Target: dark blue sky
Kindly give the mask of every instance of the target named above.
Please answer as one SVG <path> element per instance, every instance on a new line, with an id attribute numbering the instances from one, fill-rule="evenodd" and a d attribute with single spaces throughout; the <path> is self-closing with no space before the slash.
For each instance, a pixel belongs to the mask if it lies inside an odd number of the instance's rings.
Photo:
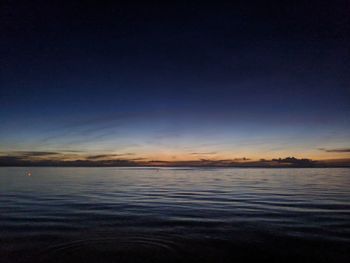
<path id="1" fill-rule="evenodd" d="M 84 153 L 132 153 L 136 156 L 152 159 L 190 159 L 192 152 L 215 153 L 212 158 L 237 158 L 245 156 L 256 158 L 290 156 L 321 158 L 344 158 L 348 152 L 328 152 L 323 149 L 341 149 L 348 146 L 350 134 L 349 10 L 349 1 L 305 1 L 282 4 L 278 1 L 257 2 L 245 1 L 228 4 L 204 4 L 200 2 L 168 4 L 129 4 L 67 1 L 63 3 L 47 1 L 21 3 L 16 1 L 5 1 L 1 12 L 2 36 L 1 84 L 0 99 L 1 107 L 0 148 L 1 152 L 57 150 L 64 152 L 74 150 Z"/>

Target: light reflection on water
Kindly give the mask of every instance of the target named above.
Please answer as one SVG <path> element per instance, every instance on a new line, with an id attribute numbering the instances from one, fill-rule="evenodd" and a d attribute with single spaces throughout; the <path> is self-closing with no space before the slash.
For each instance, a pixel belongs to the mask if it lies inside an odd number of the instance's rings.
<path id="1" fill-rule="evenodd" d="M 210 262 L 240 260 L 244 258 L 265 258 L 269 260 L 289 260 L 308 259 L 315 262 L 345 262 L 349 260 L 350 226 L 350 169 L 220 169 L 162 168 L 158 169 L 144 168 L 0 168 L 0 256 L 10 262 L 95 262 L 102 259 L 106 262 L 154 262 L 206 261 Z M 30 170 L 31 176 L 26 176 Z"/>

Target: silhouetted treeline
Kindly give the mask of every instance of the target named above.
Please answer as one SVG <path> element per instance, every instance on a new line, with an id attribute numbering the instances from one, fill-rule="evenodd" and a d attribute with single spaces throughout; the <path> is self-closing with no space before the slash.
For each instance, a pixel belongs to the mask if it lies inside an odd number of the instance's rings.
<path id="1" fill-rule="evenodd" d="M 302 167 L 313 167 L 317 165 L 317 162 L 310 159 L 308 159 L 304 158 L 300 159 L 293 157 L 286 157 L 288 158 L 284 158 L 272 159 L 273 162 L 276 162 L 280 164 L 289 164 L 293 166 Z"/>

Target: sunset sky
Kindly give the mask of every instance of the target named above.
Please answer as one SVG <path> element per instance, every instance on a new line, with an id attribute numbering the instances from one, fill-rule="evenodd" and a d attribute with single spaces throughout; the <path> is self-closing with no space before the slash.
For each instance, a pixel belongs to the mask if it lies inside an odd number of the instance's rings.
<path id="1" fill-rule="evenodd" d="M 71 3 L 55 4 L 48 1 L 35 7 L 15 6 L 10 1 L 3 6 L 1 75 L 0 102 L 0 158 L 11 157 L 26 159 L 72 160 L 83 159 L 95 160 L 116 159 L 146 161 L 227 160 L 241 161 L 289 157 L 318 159 L 339 159 L 350 158 L 350 121 L 349 4 L 344 1 L 335 1 L 332 5 L 304 3 L 279 6 L 278 2 L 250 5 L 245 1 L 232 4 L 210 5 L 181 2 L 175 5 L 111 4 L 100 5 Z"/>

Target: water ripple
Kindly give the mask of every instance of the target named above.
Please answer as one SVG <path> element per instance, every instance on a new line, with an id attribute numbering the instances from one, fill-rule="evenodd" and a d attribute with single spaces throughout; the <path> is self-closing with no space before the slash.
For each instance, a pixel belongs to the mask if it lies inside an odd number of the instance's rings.
<path id="1" fill-rule="evenodd" d="M 191 258 L 190 262 L 203 262 L 207 257 L 209 262 L 216 262 L 228 258 L 233 262 L 241 260 L 239 256 L 255 255 L 259 258 L 269 255 L 273 258 L 275 254 L 305 258 L 320 259 L 309 262 L 349 262 L 350 240 L 350 169 L 184 169 L 72 168 L 32 168 L 32 177 L 24 176 L 23 168 L 0 168 L 0 257 L 6 262 L 96 262 L 103 258 L 105 262 L 176 262 L 183 261 L 184 257 Z M 277 257 L 276 263 L 285 258 Z"/>

